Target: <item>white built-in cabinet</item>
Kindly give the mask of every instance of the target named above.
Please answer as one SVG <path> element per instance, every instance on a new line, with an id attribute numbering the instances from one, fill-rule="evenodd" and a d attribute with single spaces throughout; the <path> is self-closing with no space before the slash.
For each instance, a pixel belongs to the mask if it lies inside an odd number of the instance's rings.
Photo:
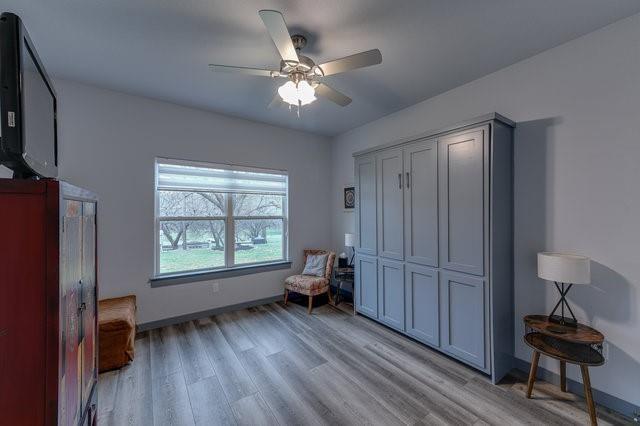
<path id="1" fill-rule="evenodd" d="M 356 181 L 356 185 L 358 189 L 359 197 L 358 203 L 360 211 L 366 213 L 361 215 L 356 215 L 356 234 L 358 238 L 358 253 L 361 255 L 369 255 L 373 256 L 377 255 L 377 225 L 376 190 L 377 184 L 376 163 L 376 159 L 375 155 L 369 155 L 355 159 Z"/>
<path id="2" fill-rule="evenodd" d="M 513 302 L 512 211 L 513 207 L 512 144 L 514 123 L 495 113 L 410 140 L 392 143 L 355 154 L 356 210 L 356 231 L 357 235 L 355 285 L 357 311 L 415 339 L 433 347 L 492 376 L 495 383 L 512 368 L 513 334 Z"/>
<path id="3" fill-rule="evenodd" d="M 435 267 L 438 265 L 438 170 L 437 139 L 429 139 L 408 145 L 404 148 L 405 194 L 404 222 L 405 260 L 417 264 Z"/>
<path id="4" fill-rule="evenodd" d="M 377 199 L 378 221 L 378 242 L 379 252 L 384 258 L 400 260 L 404 260 L 403 227 L 403 203 L 404 193 L 402 189 L 403 183 L 403 149 L 390 149 L 379 153 L 376 157 L 377 169 Z"/>

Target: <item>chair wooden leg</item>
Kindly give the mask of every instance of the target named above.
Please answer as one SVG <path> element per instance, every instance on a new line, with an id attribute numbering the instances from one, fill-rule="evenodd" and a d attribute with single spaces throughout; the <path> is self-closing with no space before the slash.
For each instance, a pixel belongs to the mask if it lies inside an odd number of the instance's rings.
<path id="1" fill-rule="evenodd" d="M 532 391 L 536 376 L 538 363 L 541 352 L 535 351 L 533 353 L 528 381 L 526 397 L 531 398 Z"/>
<path id="2" fill-rule="evenodd" d="M 332 296 L 331 289 L 330 285 L 327 291 L 329 303 L 332 305 L 334 305 L 334 300 Z"/>
<path id="3" fill-rule="evenodd" d="M 562 392 L 566 392 L 566 362 L 564 361 L 560 361 L 560 388 Z"/>
<path id="4" fill-rule="evenodd" d="M 308 314 L 311 314 L 313 306 L 313 296 L 309 296 L 308 305 Z"/>
<path id="5" fill-rule="evenodd" d="M 285 307 L 287 305 L 289 290 L 287 289 L 285 289 L 284 296 L 284 303 Z"/>
<path id="6" fill-rule="evenodd" d="M 592 394 L 590 379 L 588 369 L 588 367 L 584 365 L 580 365 L 583 381 L 585 397 L 590 417 L 591 425 L 593 426 L 597 425 L 597 418 L 595 405 Z"/>

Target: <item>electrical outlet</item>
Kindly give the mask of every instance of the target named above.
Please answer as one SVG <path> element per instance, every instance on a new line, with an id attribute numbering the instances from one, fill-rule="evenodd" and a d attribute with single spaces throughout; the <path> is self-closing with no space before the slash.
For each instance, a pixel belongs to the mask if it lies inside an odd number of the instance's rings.
<path id="1" fill-rule="evenodd" d="M 211 285 L 212 285 L 212 289 L 214 293 L 219 292 L 220 290 L 220 283 L 217 281 L 213 281 Z"/>

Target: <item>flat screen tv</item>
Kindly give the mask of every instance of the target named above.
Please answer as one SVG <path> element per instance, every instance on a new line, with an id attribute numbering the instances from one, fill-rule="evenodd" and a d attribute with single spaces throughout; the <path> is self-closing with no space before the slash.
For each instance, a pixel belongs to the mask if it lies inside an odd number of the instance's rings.
<path id="1" fill-rule="evenodd" d="M 41 177 L 57 177 L 57 151 L 56 94 L 23 23 L 17 15 L 3 12 L 0 16 L 0 132 L 0 164 L 12 169 L 16 178 Z"/>

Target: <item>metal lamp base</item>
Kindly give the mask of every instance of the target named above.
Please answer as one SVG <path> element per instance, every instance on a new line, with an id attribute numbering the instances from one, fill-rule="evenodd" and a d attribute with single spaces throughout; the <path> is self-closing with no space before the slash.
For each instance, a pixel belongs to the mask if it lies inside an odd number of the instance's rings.
<path id="1" fill-rule="evenodd" d="M 577 327 L 578 322 L 575 319 L 558 315 L 552 315 L 548 317 L 549 322 L 550 322 L 568 327 Z"/>
<path id="2" fill-rule="evenodd" d="M 574 315 L 568 302 L 566 296 L 573 284 L 569 284 L 566 288 L 564 283 L 555 282 L 555 286 L 560 294 L 560 299 L 555 306 L 548 318 L 550 322 L 566 327 L 577 327 L 578 322 Z M 560 327 L 558 329 L 550 330 L 558 333 L 563 333 L 567 331 Z M 565 317 L 565 306 L 572 317 Z M 561 309 L 561 315 L 554 315 L 559 306 Z"/>

